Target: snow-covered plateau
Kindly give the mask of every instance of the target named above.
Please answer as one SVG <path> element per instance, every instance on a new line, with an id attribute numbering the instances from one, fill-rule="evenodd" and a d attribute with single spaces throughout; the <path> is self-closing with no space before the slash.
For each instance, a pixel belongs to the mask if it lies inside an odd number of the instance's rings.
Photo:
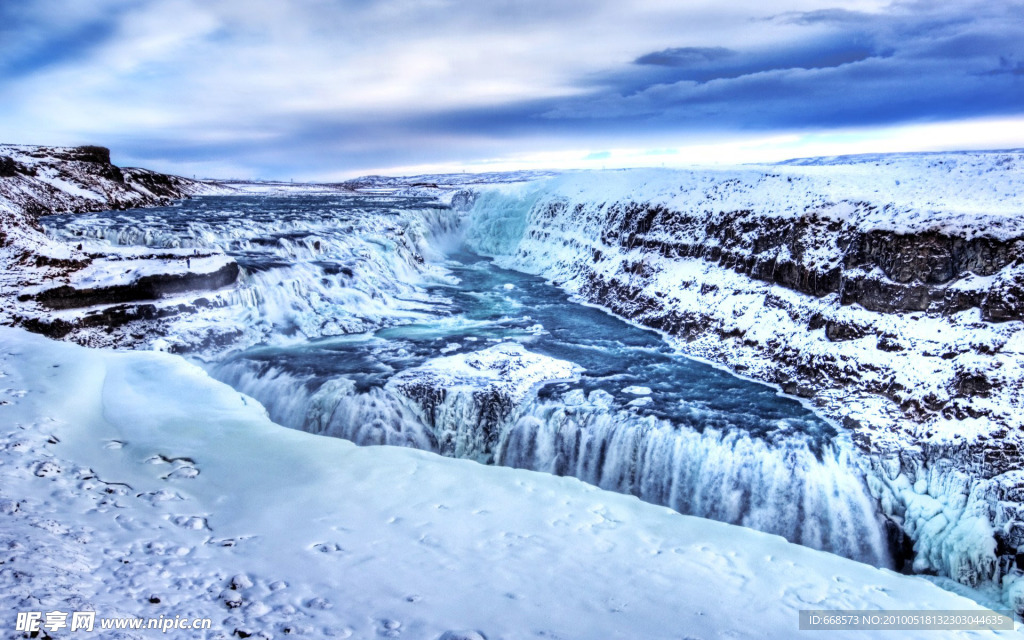
<path id="1" fill-rule="evenodd" d="M 801 609 L 968 609 L 981 604 L 1024 610 L 1023 336 L 1024 332 L 1024 153 L 1014 151 L 848 157 L 723 168 L 369 178 L 333 185 L 194 181 L 113 167 L 105 150 L 2 146 L 0 152 L 1 323 L 94 348 L 55 343 L 15 328 L 1 330 L 0 424 L 7 435 L 0 500 L 12 551 L 0 574 L 13 609 L 79 604 L 135 615 L 188 613 L 213 619 L 216 634 L 443 637 L 791 637 Z M 114 352 L 109 347 L 177 353 Z M 35 573 L 23 567 L 48 556 Z"/>

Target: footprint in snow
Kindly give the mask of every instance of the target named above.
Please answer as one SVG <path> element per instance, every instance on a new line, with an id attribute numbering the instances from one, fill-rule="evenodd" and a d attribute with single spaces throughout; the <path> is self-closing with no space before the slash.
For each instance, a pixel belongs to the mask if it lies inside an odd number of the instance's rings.
<path id="1" fill-rule="evenodd" d="M 401 633 L 400 629 L 402 625 L 400 621 L 389 619 L 383 619 L 379 621 L 380 627 L 378 634 L 383 637 L 399 637 Z"/>
<path id="2" fill-rule="evenodd" d="M 44 461 L 36 466 L 34 473 L 37 477 L 45 478 L 46 477 L 55 477 L 61 473 L 61 467 L 52 461 Z"/>
<path id="3" fill-rule="evenodd" d="M 178 493 L 164 489 L 162 490 L 144 493 L 137 496 L 155 506 L 159 503 L 171 501 L 182 501 L 186 499 Z"/>
<path id="4" fill-rule="evenodd" d="M 176 525 L 183 528 L 193 530 L 211 530 L 205 517 L 195 516 L 177 516 L 172 519 L 172 522 Z"/>
<path id="5" fill-rule="evenodd" d="M 450 630 L 443 633 L 438 640 L 486 640 L 486 637 L 480 632 L 473 630 Z"/>
<path id="6" fill-rule="evenodd" d="M 230 581 L 229 588 L 233 590 L 239 591 L 248 589 L 254 587 L 254 582 L 247 574 L 236 574 Z"/>
<path id="7" fill-rule="evenodd" d="M 336 543 L 332 543 L 319 543 L 314 545 L 312 548 L 321 553 L 332 553 L 345 552 L 345 549 Z"/>
<path id="8" fill-rule="evenodd" d="M 311 609 L 324 610 L 331 609 L 333 606 L 329 601 L 324 598 L 320 597 L 316 597 L 307 601 L 305 604 L 306 607 Z"/>
<path id="9" fill-rule="evenodd" d="M 193 466 L 187 465 L 183 465 L 175 469 L 161 478 L 165 480 L 176 479 L 192 479 L 198 476 L 200 473 L 199 469 Z"/>

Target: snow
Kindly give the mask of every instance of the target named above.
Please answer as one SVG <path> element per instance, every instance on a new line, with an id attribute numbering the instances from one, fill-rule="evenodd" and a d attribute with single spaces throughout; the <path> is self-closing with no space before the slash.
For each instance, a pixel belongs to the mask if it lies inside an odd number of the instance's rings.
<path id="1" fill-rule="evenodd" d="M 446 389 L 450 391 L 467 390 L 496 391 L 507 397 L 514 403 L 520 403 L 538 386 L 545 383 L 572 380 L 583 370 L 573 363 L 530 352 L 521 343 L 508 341 L 474 352 L 430 359 L 421 366 L 402 371 L 389 381 L 389 386 L 400 389 L 413 384 Z"/>
<path id="2" fill-rule="evenodd" d="M 623 393 L 634 395 L 639 395 L 644 396 L 649 395 L 653 392 L 649 387 L 636 385 L 632 385 L 634 386 L 629 386 L 622 389 Z"/>
<path id="3" fill-rule="evenodd" d="M 235 262 L 229 256 L 219 254 L 196 256 L 194 250 L 163 250 L 156 254 L 150 251 L 143 255 L 115 252 L 93 260 L 85 267 L 72 273 L 65 283 L 48 283 L 40 286 L 24 288 L 26 293 L 36 293 L 56 285 L 68 285 L 77 289 L 95 289 L 129 285 L 144 277 L 159 276 L 172 276 L 188 274 L 202 275 L 214 273 Z M 136 254 L 144 253 L 136 250 Z"/>
<path id="4" fill-rule="evenodd" d="M 775 538 L 686 518 L 565 480 L 506 470 L 484 470 L 389 448 L 352 449 L 343 443 L 283 435 L 254 402 L 211 382 L 199 371 L 170 356 L 76 351 L 3 329 L 1 362 L 13 382 L 0 405 L 0 423 L 11 429 L 1 454 L 0 513 L 14 522 L 3 534 L 17 564 L 26 540 L 43 569 L 0 571 L 0 593 L 38 596 L 36 603 L 97 601 L 114 612 L 163 592 L 161 603 L 217 613 L 225 630 L 289 629 L 313 635 L 437 635 L 448 629 L 478 628 L 489 638 L 534 635 L 589 637 L 672 637 L 684 613 L 688 633 L 788 636 L 800 606 L 909 608 L 953 598 L 923 583 L 789 546 Z M 276 195 L 365 193 L 424 196 L 453 210 L 419 213 L 395 226 L 362 220 L 331 249 L 352 257 L 349 275 L 326 279 L 314 262 L 325 252 L 320 239 L 282 240 L 280 250 L 290 269 L 248 274 L 237 289 L 216 298 L 208 316 L 184 315 L 154 348 L 201 342 L 210 326 L 254 328 L 250 343 L 292 332 L 287 341 L 357 331 L 408 320 L 442 301 L 419 295 L 418 286 L 447 276 L 422 258 L 457 224 L 467 184 L 478 190 L 469 236 L 474 246 L 508 266 L 544 275 L 579 294 L 589 273 L 634 281 L 665 310 L 700 315 L 709 330 L 679 349 L 772 380 L 777 367 L 830 368 L 845 386 L 820 390 L 814 401 L 831 417 L 852 417 L 877 455 L 869 461 L 871 493 L 914 540 L 916 571 L 940 573 L 970 585 L 1002 578 L 994 536 L 1019 526 L 1018 478 L 927 459 L 928 451 L 1020 437 L 1021 323 L 982 323 L 976 308 L 950 316 L 878 313 L 752 280 L 720 265 L 604 243 L 600 231 L 603 220 L 638 202 L 706 216 L 755 209 L 753 238 L 773 222 L 811 213 L 862 232 L 937 233 L 1002 240 L 1022 237 L 1021 152 L 882 157 L 675 172 L 653 170 L 503 177 L 423 180 L 441 189 L 374 177 L 352 185 L 185 185 L 194 192 Z M 350 428 L 374 429 L 397 416 L 387 437 L 453 439 L 481 460 L 496 454 L 491 442 L 468 442 L 446 426 L 485 420 L 478 394 L 507 399 L 510 411 L 540 383 L 577 376 L 570 364 L 530 353 L 515 344 L 432 360 L 342 417 Z M 0 249 L 5 266 L 43 255 L 79 263 L 68 279 L 82 286 L 121 284 L 161 269 L 130 253 L 98 259 L 39 234 L 19 218 L 19 204 L 41 197 L 53 209 L 95 208 L 100 180 L 54 171 L 53 159 L 5 146 L 0 151 L 38 168 L 37 180 L 18 177 L 0 185 L 0 212 L 13 240 Z M 576 403 L 604 435 L 642 439 L 659 456 L 683 447 L 658 424 L 599 422 L 608 401 L 596 392 Z M 220 232 L 186 237 L 149 228 L 109 228 L 116 240 L 175 248 L 250 241 L 251 220 Z M 545 457 L 525 444 L 547 443 L 572 420 L 537 404 L 517 426 L 522 442 L 496 455 Z M 992 393 L 957 399 L 959 414 L 934 414 L 913 422 L 896 405 L 948 400 L 957 381 L 976 374 L 998 383 Z M 824 233 L 803 255 L 804 264 L 826 268 L 842 261 L 841 244 Z M 863 336 L 837 342 L 808 327 L 810 316 L 865 329 Z M 430 412 L 437 434 L 407 431 L 402 411 Z M 725 494 L 711 506 L 745 522 L 778 514 L 747 513 Z M 734 442 L 702 443 L 708 465 L 727 465 Z M 997 599 L 1024 604 L 1019 572 L 1006 576 Z M 755 447 L 752 454 L 773 481 L 786 476 L 787 467 Z M 952 288 L 984 292 L 1003 275 L 965 277 Z M 25 290 L 25 272 L 3 272 L 4 294 Z M 137 188 L 119 205 L 148 203 L 149 191 Z M 328 397 L 339 390 L 326 383 L 319 392 L 329 430 Z M 224 256 L 197 259 L 197 270 L 226 265 Z M 690 237 L 657 239 L 714 244 L 699 228 Z M 421 393 L 425 387 L 449 394 L 439 403 Z M 842 526 L 847 511 L 821 509 Z M 882 351 L 880 336 L 900 350 Z M 860 391 L 886 386 L 886 396 Z"/>
<path id="5" fill-rule="evenodd" d="M 838 422 L 850 418 L 860 445 L 869 451 L 873 491 L 888 516 L 913 535 L 919 570 L 936 572 L 972 584 L 1021 578 L 1020 572 L 999 570 L 992 534 L 1020 530 L 1022 514 L 1011 483 L 1001 478 L 999 445 L 1011 452 L 1023 443 L 1024 324 L 984 322 L 977 307 L 956 313 L 882 313 L 840 303 L 837 293 L 816 297 L 755 279 L 709 259 L 669 255 L 673 246 L 716 249 L 720 241 L 706 229 L 725 212 L 751 212 L 744 242 L 752 245 L 778 222 L 809 214 L 856 232 L 943 233 L 966 239 L 981 237 L 1003 240 L 1024 237 L 1024 196 L 1018 187 L 1024 174 L 1024 154 L 1016 151 L 876 157 L 846 162 L 672 170 L 635 170 L 574 173 L 526 186 L 480 189 L 467 231 L 469 244 L 506 267 L 540 275 L 581 297 L 648 326 L 674 318 L 688 323 L 686 333 L 665 336 L 687 355 L 730 366 L 731 370 L 762 380 L 792 381 L 791 392 L 812 395 L 815 407 Z M 607 237 L 638 208 L 641 212 L 654 207 L 710 221 L 651 230 L 645 238 L 670 249 L 665 252 Z M 838 233 L 809 235 L 803 264 L 843 268 L 843 251 Z M 861 337 L 830 339 L 823 328 L 811 330 L 812 320 L 858 329 Z M 954 284 L 953 290 L 982 291 L 1000 278 L 969 276 Z M 993 386 L 985 393 L 960 393 L 957 385 L 977 374 Z M 619 283 L 626 293 L 595 299 L 594 281 Z M 907 489 L 925 477 L 925 493 Z"/>
<path id="6" fill-rule="evenodd" d="M 1018 187 L 1024 175 L 1024 152 L 1013 151 L 948 154 L 920 154 L 892 155 L 850 163 L 786 165 L 749 165 L 696 168 L 691 170 L 651 169 L 576 172 L 533 183 L 533 189 L 542 184 L 547 198 L 584 199 L 592 203 L 647 202 L 684 211 L 768 211 L 772 217 L 786 218 L 816 208 L 827 219 L 851 222 L 863 230 L 885 230 L 908 234 L 929 230 L 970 237 L 980 235 L 1002 239 L 1017 237 L 1024 229 L 1024 223 L 1019 214 L 1024 208 L 1024 196 Z M 482 197 L 492 192 L 506 197 L 537 198 L 537 194 L 519 185 L 480 186 Z"/>
<path id="7" fill-rule="evenodd" d="M 0 511 L 3 515 L 0 603 L 5 611 L 95 609 L 100 616 L 180 614 L 214 619 L 213 637 L 225 638 L 236 632 L 332 637 L 485 637 L 494 640 L 543 636 L 569 638 L 794 637 L 799 609 L 977 609 L 977 605 L 919 578 L 892 573 L 787 543 L 777 537 L 678 514 L 566 478 L 471 463 L 401 448 L 366 447 L 283 428 L 268 421 L 261 407 L 178 357 L 160 353 L 89 350 L 3 327 L 0 331 L 0 368 L 5 404 L 0 407 Z M 934 633 L 902 631 L 869 637 L 930 638 Z M 977 634 L 962 632 L 943 637 L 1011 637 L 1013 632 Z"/>
<path id="8" fill-rule="evenodd" d="M 235 286 L 203 295 L 210 303 L 185 314 L 169 315 L 147 324 L 118 328 L 112 335 L 87 326 L 74 331 L 73 340 L 101 346 L 150 345 L 155 340 L 168 340 L 183 350 L 211 344 L 243 347 L 266 342 L 286 343 L 319 337 L 367 331 L 391 324 L 417 321 L 446 302 L 442 297 L 427 294 L 424 287 L 451 279 L 435 259 L 457 230 L 461 214 L 430 202 L 417 209 L 395 207 L 395 215 L 369 215 L 348 205 L 367 201 L 363 196 L 335 195 L 331 199 L 321 198 L 298 213 L 289 198 L 198 198 L 169 213 L 151 215 L 137 211 L 79 215 L 67 220 L 46 219 L 47 232 L 72 243 L 81 243 L 92 255 L 109 254 L 114 258 L 170 255 L 173 259 L 156 261 L 155 271 L 187 266 L 185 259 L 197 249 L 207 262 L 192 260 L 192 271 L 214 267 L 223 254 L 237 255 L 244 268 Z M 115 262 L 108 277 L 131 276 Z M 388 199 L 373 198 L 374 207 L 391 208 Z M 174 304 L 193 302 L 179 297 Z"/>

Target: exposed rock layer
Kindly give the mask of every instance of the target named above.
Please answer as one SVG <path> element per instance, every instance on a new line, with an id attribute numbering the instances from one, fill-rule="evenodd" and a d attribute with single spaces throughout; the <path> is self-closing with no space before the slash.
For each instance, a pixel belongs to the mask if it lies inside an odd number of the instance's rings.
<path id="1" fill-rule="evenodd" d="M 1019 398 L 1024 390 L 1022 265 L 1024 261 L 1024 221 L 1013 211 L 1022 158 L 1013 153 L 901 158 L 846 167 L 633 173 L 571 176 L 540 187 L 533 193 L 483 192 L 478 198 L 470 238 L 478 249 L 497 257 L 504 265 L 540 274 L 621 316 L 670 334 L 689 353 L 725 364 L 742 373 L 779 384 L 786 391 L 809 399 L 848 428 L 865 455 L 870 487 L 902 537 L 909 569 L 945 575 L 968 584 L 1003 582 L 1008 594 L 1019 576 L 1014 560 L 1024 548 L 1024 477 L 1024 415 Z"/>
<path id="2" fill-rule="evenodd" d="M 216 190 L 216 185 L 141 169 L 117 167 L 111 163 L 109 148 L 93 146 L 63 148 L 0 144 L 0 260 L 4 267 L 0 297 L 17 299 L 20 305 L 7 304 L 3 320 L 54 337 L 64 337 L 81 328 L 102 327 L 106 329 L 180 313 L 195 308 L 195 301 L 159 306 L 147 304 L 168 296 L 229 286 L 238 277 L 238 265 L 228 260 L 212 271 L 195 271 L 184 267 L 191 257 L 174 253 L 146 255 L 147 268 L 137 277 L 125 281 L 80 283 L 82 273 L 106 260 L 121 261 L 124 256 L 91 254 L 79 246 L 49 240 L 42 232 L 38 219 L 43 214 L 95 211 L 161 205 L 196 194 Z M 54 317 L 51 310 L 71 310 L 95 306 L 88 311 Z"/>

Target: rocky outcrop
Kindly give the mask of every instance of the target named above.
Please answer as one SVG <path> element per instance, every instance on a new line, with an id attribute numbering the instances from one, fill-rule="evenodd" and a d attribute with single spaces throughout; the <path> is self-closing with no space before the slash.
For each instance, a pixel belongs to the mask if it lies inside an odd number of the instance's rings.
<path id="1" fill-rule="evenodd" d="M 33 300 L 50 309 L 65 309 L 104 305 L 156 300 L 166 296 L 190 291 L 216 289 L 233 284 L 238 277 L 239 269 L 235 262 L 230 261 L 211 272 L 184 271 L 180 272 L 159 273 L 141 276 L 125 284 L 84 288 L 68 285 L 47 288 L 36 294 L 24 294 L 19 297 L 19 301 Z"/>
<path id="2" fill-rule="evenodd" d="M 123 169 L 112 164 L 109 149 L 97 146 L 67 147 L 40 147 L 20 145 L 0 145 L 0 209 L 25 214 L 32 220 L 40 215 L 50 213 L 96 211 L 158 205 L 212 189 L 212 184 L 157 173 L 142 169 Z"/>
<path id="3" fill-rule="evenodd" d="M 110 150 L 99 146 L 63 147 L 39 147 L 19 145 L 0 145 L 0 262 L 4 266 L 0 284 L 0 297 L 5 298 L 0 323 L 18 324 L 53 337 L 64 337 L 84 328 L 107 330 L 138 325 L 196 308 L 193 300 L 178 300 L 168 304 L 150 304 L 164 298 L 225 287 L 233 283 L 238 276 L 238 265 L 221 255 L 165 252 L 148 256 L 115 251 L 106 254 L 91 252 L 80 244 L 63 243 L 44 236 L 38 217 L 54 213 L 76 213 L 159 205 L 216 189 L 215 185 L 140 169 L 120 168 L 111 163 Z M 143 329 L 127 329 L 125 336 L 138 335 Z M 54 316 L 53 311 L 73 311 Z M 104 271 L 119 275 L 103 277 Z"/>
<path id="4" fill-rule="evenodd" d="M 579 374 L 579 367 L 569 362 L 530 352 L 517 342 L 504 342 L 473 353 L 436 358 L 418 367 L 403 371 L 390 379 L 385 389 L 408 399 L 420 412 L 424 423 L 431 429 L 437 452 L 443 455 L 474 459 L 487 464 L 494 463 L 502 430 L 529 395 L 540 385 L 554 381 L 574 379 Z"/>
<path id="5" fill-rule="evenodd" d="M 749 277 L 817 297 L 839 293 L 841 304 L 858 304 L 868 310 L 889 313 L 923 311 L 950 314 L 976 307 L 993 308 L 995 313 L 986 313 L 990 320 L 1019 319 L 1024 311 L 1024 300 L 1011 292 L 1019 290 L 1019 281 L 999 281 L 986 288 L 957 288 L 966 280 L 995 275 L 1024 255 L 1024 238 L 958 237 L 938 232 L 908 234 L 859 228 L 855 221 L 861 213 L 873 213 L 874 205 L 861 202 L 849 203 L 854 214 L 843 220 L 832 218 L 828 208 L 806 210 L 791 218 L 774 219 L 763 211 L 742 210 L 713 213 L 675 210 L 659 204 L 628 202 L 608 205 L 600 241 L 626 251 L 654 252 L 667 259 L 696 258 L 726 267 Z M 536 217 L 552 219 L 566 215 L 575 202 L 557 201 L 549 203 Z"/>

